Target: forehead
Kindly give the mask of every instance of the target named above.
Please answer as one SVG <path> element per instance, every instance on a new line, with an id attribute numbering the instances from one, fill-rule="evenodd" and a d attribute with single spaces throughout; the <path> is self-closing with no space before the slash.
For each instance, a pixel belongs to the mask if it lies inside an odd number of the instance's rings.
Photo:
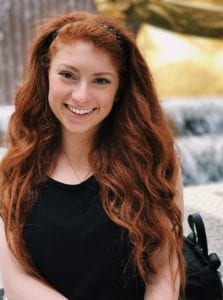
<path id="1" fill-rule="evenodd" d="M 91 42 L 87 42 L 78 40 L 68 43 L 70 44 L 61 43 L 61 42 L 56 45 L 55 49 L 51 58 L 51 64 L 69 64 L 77 66 L 87 65 L 92 68 L 108 68 L 114 71 L 118 71 L 118 64 L 109 52 L 102 48 L 97 47 Z"/>

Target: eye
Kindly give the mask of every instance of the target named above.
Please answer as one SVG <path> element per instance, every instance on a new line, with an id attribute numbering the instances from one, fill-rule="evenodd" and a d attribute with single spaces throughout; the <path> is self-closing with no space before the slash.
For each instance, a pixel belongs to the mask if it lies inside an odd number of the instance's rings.
<path id="1" fill-rule="evenodd" d="M 93 81 L 96 83 L 100 85 L 108 84 L 112 82 L 106 78 L 97 78 Z"/>
<path id="2" fill-rule="evenodd" d="M 60 75 L 65 78 L 68 79 L 75 79 L 75 78 L 72 73 L 71 73 L 68 71 L 62 71 L 58 73 L 60 74 L 58 75 Z"/>

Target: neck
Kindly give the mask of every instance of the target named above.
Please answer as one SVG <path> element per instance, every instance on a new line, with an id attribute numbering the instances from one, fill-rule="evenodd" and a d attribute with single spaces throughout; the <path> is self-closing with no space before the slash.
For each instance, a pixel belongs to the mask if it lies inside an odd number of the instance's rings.
<path id="1" fill-rule="evenodd" d="M 61 148 L 60 152 L 55 169 L 51 175 L 53 178 L 68 184 L 77 184 L 85 180 L 94 173 L 89 162 L 89 155 L 91 150 L 92 144 L 92 139 L 85 135 L 75 135 L 65 134 L 62 135 Z"/>
<path id="2" fill-rule="evenodd" d="M 92 135 L 86 134 L 75 134 L 63 133 L 62 136 L 62 146 L 61 148 L 65 150 L 68 155 L 72 157 L 72 161 L 84 161 L 88 160 L 89 154 L 91 150 L 93 139 Z"/>

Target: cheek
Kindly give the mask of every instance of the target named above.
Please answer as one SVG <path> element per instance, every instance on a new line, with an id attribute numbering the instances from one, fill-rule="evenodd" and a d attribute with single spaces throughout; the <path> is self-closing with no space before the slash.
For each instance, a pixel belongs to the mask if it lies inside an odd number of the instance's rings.
<path id="1" fill-rule="evenodd" d="M 54 111 L 54 107 L 56 102 L 55 99 L 53 91 L 50 89 L 49 88 L 48 99 L 49 107 L 50 107 L 52 111 Z"/>
<path id="2" fill-rule="evenodd" d="M 54 89 L 55 91 L 55 85 L 53 80 L 51 80 L 53 79 L 49 77 L 49 85 L 48 98 L 49 102 L 51 102 L 51 98 L 52 100 L 54 93 L 55 95 Z"/>
<path id="3" fill-rule="evenodd" d="M 116 100 L 115 98 L 115 94 L 114 97 L 108 98 L 104 106 L 105 109 L 109 111 L 111 111 Z"/>
<path id="4" fill-rule="evenodd" d="M 57 82 L 50 82 L 49 84 L 49 88 L 48 97 L 49 103 L 55 102 L 54 101 L 59 99 L 64 95 L 64 91 Z"/>
<path id="5" fill-rule="evenodd" d="M 118 101 L 118 88 L 116 88 L 114 92 L 113 90 L 113 98 L 112 96 L 111 101 L 112 105 L 114 105 L 114 103 Z"/>
<path id="6" fill-rule="evenodd" d="M 55 114 L 58 109 L 60 105 L 60 103 L 59 99 L 61 99 L 62 95 L 61 96 L 60 91 L 54 83 L 53 85 L 49 85 L 48 100 L 49 106 Z"/>

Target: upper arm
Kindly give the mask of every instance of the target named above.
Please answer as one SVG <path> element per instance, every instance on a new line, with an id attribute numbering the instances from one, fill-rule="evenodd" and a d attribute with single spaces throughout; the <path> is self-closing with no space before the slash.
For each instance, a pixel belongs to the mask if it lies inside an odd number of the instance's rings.
<path id="1" fill-rule="evenodd" d="M 179 163 L 178 168 L 178 173 L 176 183 L 176 192 L 175 196 L 173 200 L 176 204 L 180 210 L 182 214 L 182 218 L 183 217 L 184 211 L 184 207 L 183 190 L 183 178 L 180 165 Z"/>
<path id="2" fill-rule="evenodd" d="M 179 296 L 180 277 L 178 271 L 177 273 L 178 267 L 178 260 L 175 254 L 173 260 L 171 260 L 172 264 L 170 265 L 168 262 L 169 248 L 165 247 L 160 253 L 161 257 L 160 261 L 166 261 L 166 263 L 161 263 L 160 268 L 158 273 L 154 279 L 153 284 L 146 286 L 146 292 L 145 290 L 144 300 L 164 300 L 162 299 L 171 300 L 177 300 Z M 183 179 L 181 170 L 180 161 L 179 155 L 177 150 L 178 160 L 178 170 L 176 182 L 176 192 L 173 200 L 179 209 L 182 215 L 182 223 L 183 221 L 184 210 L 183 191 Z M 176 271 L 177 276 L 175 281 L 173 281 L 172 271 Z"/>
<path id="3" fill-rule="evenodd" d="M 11 252 L 8 245 L 5 234 L 4 225 L 4 224 L 1 218 L 0 219 L 0 269 L 4 279 L 5 275 L 4 277 L 5 274 L 7 278 L 7 274 L 9 273 L 12 266 L 15 273 L 19 273 L 22 272 L 22 269 L 17 261 Z"/>

